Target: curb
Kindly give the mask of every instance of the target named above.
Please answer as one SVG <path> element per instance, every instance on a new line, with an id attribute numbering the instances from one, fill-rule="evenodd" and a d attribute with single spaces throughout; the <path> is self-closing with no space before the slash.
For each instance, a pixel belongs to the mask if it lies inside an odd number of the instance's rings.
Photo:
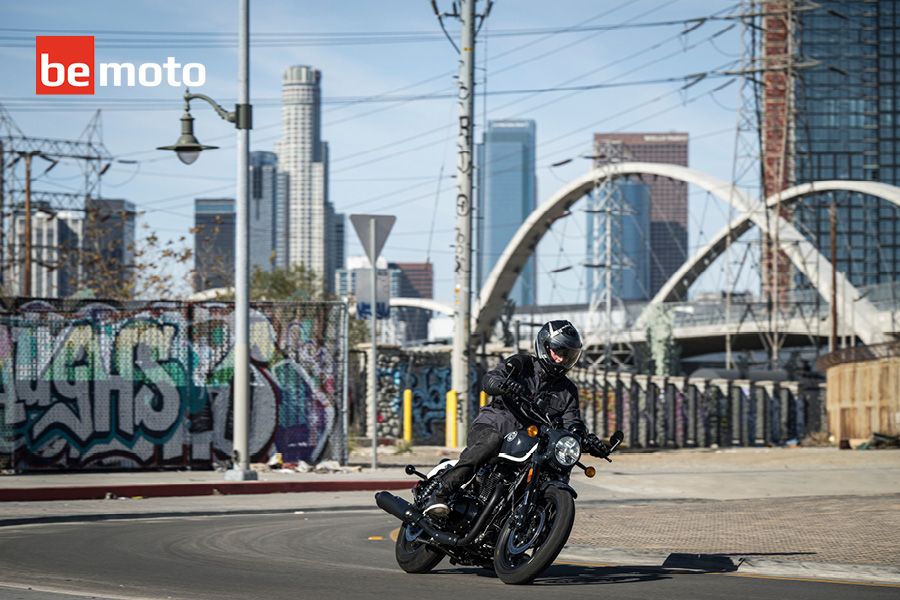
<path id="1" fill-rule="evenodd" d="M 663 571 L 689 571 L 793 579 L 802 579 L 860 583 L 900 585 L 900 568 L 890 566 L 823 563 L 763 558 L 755 555 L 670 553 L 655 551 L 626 550 L 585 546 L 566 546 L 557 559 L 563 561 L 590 562 L 606 566 L 633 566 L 657 568 Z"/>
<path id="2" fill-rule="evenodd" d="M 126 520 L 125 521 L 162 519 L 206 517 L 256 516 L 276 515 L 357 512 L 367 511 L 375 512 L 380 509 L 371 505 L 347 505 L 338 507 L 309 507 L 300 509 L 296 508 L 262 509 L 182 510 L 176 511 L 168 510 L 138 513 L 107 513 L 13 517 L 0 517 L 0 528 L 9 527 L 66 523 L 87 523 Z"/>
<path id="3" fill-rule="evenodd" d="M 372 491 L 412 489 L 411 481 L 406 480 L 331 481 L 277 482 L 223 482 L 168 484 L 119 484 L 107 485 L 12 488 L 0 489 L 0 502 L 44 501 L 65 500 L 87 500 L 104 499 L 110 497 L 139 497 L 150 498 L 196 496 L 288 493 Z"/>

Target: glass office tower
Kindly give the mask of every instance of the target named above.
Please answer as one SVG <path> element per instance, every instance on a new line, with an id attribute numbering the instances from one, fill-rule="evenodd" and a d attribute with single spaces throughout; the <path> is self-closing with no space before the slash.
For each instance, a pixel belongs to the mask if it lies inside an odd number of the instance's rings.
<path id="1" fill-rule="evenodd" d="M 478 173 L 477 205 L 479 218 L 477 227 L 478 237 L 476 265 L 476 280 L 480 289 L 511 239 L 536 206 L 535 144 L 536 134 L 535 122 L 531 120 L 490 120 L 487 124 L 482 143 L 476 148 Z M 525 265 L 509 297 L 519 306 L 534 306 L 537 301 L 536 263 L 533 255 Z"/>
<path id="2" fill-rule="evenodd" d="M 817 66 L 798 70 L 796 75 L 794 173 L 795 183 L 837 179 L 870 180 L 896 185 L 900 182 L 900 57 L 897 52 L 900 47 L 900 5 L 893 0 L 869 1 L 859 0 L 824 1 L 820 9 L 796 13 L 796 58 L 817 60 Z M 794 223 L 828 258 L 831 252 L 829 206 L 836 202 L 836 266 L 857 286 L 896 281 L 900 272 L 900 210 L 884 200 L 859 194 L 838 193 L 833 196 L 824 194 L 808 198 L 799 204 L 794 213 Z M 799 277 L 800 286 L 807 284 Z"/>

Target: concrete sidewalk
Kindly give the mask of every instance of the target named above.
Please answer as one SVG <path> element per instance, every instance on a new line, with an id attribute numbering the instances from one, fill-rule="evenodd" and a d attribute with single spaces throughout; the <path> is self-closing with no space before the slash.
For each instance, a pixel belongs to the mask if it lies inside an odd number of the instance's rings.
<path id="1" fill-rule="evenodd" d="M 755 573 L 793 577 L 829 577 L 850 580 L 900 583 L 900 494 L 870 496 L 788 497 L 776 499 L 645 501 L 579 505 L 574 526 L 565 553 L 569 559 L 599 562 L 615 562 L 730 572 Z"/>

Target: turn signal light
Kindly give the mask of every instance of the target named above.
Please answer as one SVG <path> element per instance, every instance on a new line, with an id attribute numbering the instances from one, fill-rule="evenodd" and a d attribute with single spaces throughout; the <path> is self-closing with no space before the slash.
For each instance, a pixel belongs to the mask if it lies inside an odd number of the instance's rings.
<path id="1" fill-rule="evenodd" d="M 527 430 L 527 434 L 532 438 L 537 437 L 537 436 L 539 432 L 539 428 L 535 425 L 530 425 Z"/>
<path id="2" fill-rule="evenodd" d="M 592 466 L 588 466 L 584 471 L 585 475 L 589 478 L 593 478 L 596 474 L 596 468 Z"/>
<path id="3" fill-rule="evenodd" d="M 527 476 L 527 482 L 525 483 L 530 483 L 533 477 L 533 470 L 534 472 L 533 466 L 531 469 L 530 467 Z"/>

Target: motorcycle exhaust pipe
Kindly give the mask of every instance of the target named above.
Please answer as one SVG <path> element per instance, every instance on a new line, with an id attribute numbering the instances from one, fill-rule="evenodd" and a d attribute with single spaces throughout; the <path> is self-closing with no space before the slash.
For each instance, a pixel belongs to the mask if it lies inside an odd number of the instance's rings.
<path id="1" fill-rule="evenodd" d="M 399 519 L 407 523 L 414 524 L 422 514 L 422 513 L 411 504 L 401 498 L 386 491 L 382 491 L 375 494 L 376 503 L 378 507 Z"/>
<path id="2" fill-rule="evenodd" d="M 482 510 L 478 518 L 467 534 L 457 541 L 456 545 L 465 546 L 473 542 L 486 526 L 489 519 L 493 514 L 495 508 L 502 498 L 504 490 L 501 486 L 497 486 L 489 498 L 485 506 Z"/>
<path id="3" fill-rule="evenodd" d="M 382 491 L 375 494 L 376 503 L 381 509 L 406 523 L 420 527 L 438 543 L 451 546 L 457 546 L 460 539 L 456 535 L 437 529 L 429 522 L 421 511 L 405 500 L 386 491 Z"/>

